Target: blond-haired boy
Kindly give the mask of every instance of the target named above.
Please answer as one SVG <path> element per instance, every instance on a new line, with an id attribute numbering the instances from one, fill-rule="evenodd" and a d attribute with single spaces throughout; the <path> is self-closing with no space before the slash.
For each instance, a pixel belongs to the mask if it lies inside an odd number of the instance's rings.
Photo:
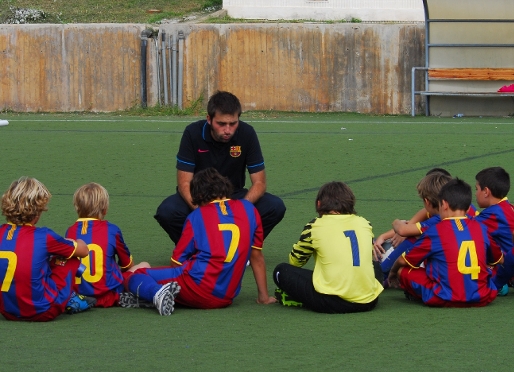
<path id="1" fill-rule="evenodd" d="M 46 227 L 36 227 L 42 212 L 46 211 L 51 195 L 47 188 L 35 178 L 22 177 L 12 183 L 2 196 L 1 203 L 2 214 L 6 217 L 7 223 L 0 226 L 0 312 L 7 320 L 49 321 L 66 311 L 71 314 L 89 309 L 96 303 L 94 299 L 78 295 L 73 292 L 73 283 L 81 262 L 76 257 L 86 257 L 89 251 L 84 241 L 65 239 Z"/>
<path id="2" fill-rule="evenodd" d="M 78 293 L 97 298 L 97 307 L 108 307 L 118 305 L 119 295 L 123 290 L 124 273 L 133 266 L 132 256 L 123 238 L 120 228 L 104 219 L 109 207 L 109 195 L 106 189 L 100 184 L 92 182 L 78 188 L 74 194 L 73 199 L 74 206 L 79 218 L 66 232 L 66 237 L 85 240 L 90 252 L 88 256 L 81 260 L 86 267 L 84 274 L 76 281 Z"/>

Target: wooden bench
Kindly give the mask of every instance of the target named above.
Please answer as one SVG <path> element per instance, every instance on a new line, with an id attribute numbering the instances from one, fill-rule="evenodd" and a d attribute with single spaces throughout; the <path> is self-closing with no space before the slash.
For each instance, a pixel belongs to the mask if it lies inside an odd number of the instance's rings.
<path id="1" fill-rule="evenodd" d="M 415 116 L 415 95 L 428 96 L 468 96 L 495 97 L 514 96 L 514 92 L 480 91 L 435 91 L 427 90 L 426 85 L 427 81 L 446 80 L 489 81 L 497 81 L 514 82 L 514 68 L 439 68 L 413 67 L 412 72 L 411 102 L 412 106 L 412 116 Z M 415 91 L 416 84 L 415 77 L 416 78 L 416 71 L 426 71 L 425 82 L 425 90 Z M 501 88 L 504 84 L 499 84 L 497 89 Z"/>

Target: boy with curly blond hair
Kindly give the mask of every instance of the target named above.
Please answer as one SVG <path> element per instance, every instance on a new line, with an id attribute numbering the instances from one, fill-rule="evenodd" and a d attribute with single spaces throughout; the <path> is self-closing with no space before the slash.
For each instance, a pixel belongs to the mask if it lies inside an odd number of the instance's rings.
<path id="1" fill-rule="evenodd" d="M 51 196 L 47 188 L 35 178 L 22 177 L 12 183 L 2 196 L 1 203 L 2 214 L 6 217 L 7 223 L 0 226 L 0 312 L 7 320 L 49 321 L 66 311 L 71 314 L 89 309 L 93 306 L 96 300 L 73 293 L 73 283 L 80 265 L 78 258 L 87 256 L 89 252 L 85 243 L 81 240 L 65 239 L 46 227 L 35 227 L 46 208 Z"/>

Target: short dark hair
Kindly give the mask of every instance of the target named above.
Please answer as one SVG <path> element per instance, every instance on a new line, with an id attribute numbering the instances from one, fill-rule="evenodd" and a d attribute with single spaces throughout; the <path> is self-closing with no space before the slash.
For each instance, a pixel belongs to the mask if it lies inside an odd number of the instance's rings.
<path id="1" fill-rule="evenodd" d="M 222 176 L 216 169 L 211 167 L 200 171 L 194 175 L 190 185 L 190 190 L 193 204 L 199 206 L 203 205 L 217 199 L 230 197 L 232 193 L 233 187 L 228 178 Z"/>
<path id="2" fill-rule="evenodd" d="M 451 177 L 451 175 L 446 169 L 442 168 L 440 168 L 436 167 L 429 170 L 426 174 L 427 176 L 433 173 L 441 173 L 443 174 Z"/>
<path id="3" fill-rule="evenodd" d="M 484 169 L 477 173 L 475 178 L 479 185 L 481 189 L 487 188 L 490 190 L 493 197 L 500 199 L 504 198 L 508 193 L 510 189 L 510 177 L 508 173 L 501 167 L 490 167 Z"/>
<path id="4" fill-rule="evenodd" d="M 445 184 L 441 189 L 439 193 L 439 198 L 440 202 L 445 201 L 447 202 L 451 210 L 461 210 L 466 211 L 469 209 L 472 199 L 472 191 L 471 186 L 464 181 L 458 178 L 454 178 Z"/>
<path id="5" fill-rule="evenodd" d="M 334 181 L 325 184 L 321 187 L 316 198 L 316 210 L 320 216 L 328 213 L 334 211 L 344 214 L 357 214 L 354 208 L 356 200 L 354 195 L 349 186 L 342 182 Z"/>
<path id="6" fill-rule="evenodd" d="M 207 107 L 207 112 L 210 118 L 214 117 L 216 113 L 225 114 L 237 114 L 239 118 L 242 112 L 241 105 L 239 99 L 233 94 L 229 92 L 223 91 L 218 91 L 210 97 Z"/>

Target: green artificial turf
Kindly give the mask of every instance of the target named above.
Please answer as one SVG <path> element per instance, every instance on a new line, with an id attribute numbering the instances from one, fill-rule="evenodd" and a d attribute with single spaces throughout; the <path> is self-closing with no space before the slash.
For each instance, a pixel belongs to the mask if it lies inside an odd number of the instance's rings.
<path id="1" fill-rule="evenodd" d="M 241 293 L 230 308 L 218 310 L 199 310 L 180 308 L 170 317 L 161 317 L 153 309 L 96 309 L 72 316 L 64 315 L 47 324 L 0 321 L 0 370 L 77 371 L 171 370 L 175 371 L 327 371 L 408 371 L 511 371 L 514 360 L 510 353 L 514 293 L 496 300 L 488 307 L 476 309 L 433 309 L 406 300 L 400 290 L 389 289 L 383 292 L 376 309 L 368 313 L 337 315 L 318 314 L 302 309 L 257 305 L 255 284 L 250 269 L 245 276 Z M 514 122 L 512 118 L 466 118 L 385 117 L 343 114 L 244 113 L 242 118 L 254 126 L 259 136 L 266 162 L 268 191 L 282 197 L 288 209 L 285 218 L 266 239 L 263 252 L 266 256 L 270 294 L 274 288 L 270 275 L 275 265 L 286 260 L 304 225 L 315 216 L 314 197 L 322 183 L 340 179 L 350 185 L 357 197 L 356 211 L 371 222 L 376 236 L 388 229 L 393 218 L 408 218 L 423 206 L 414 186 L 431 167 L 443 167 L 474 186 L 474 176 L 481 168 L 500 165 L 513 175 Z M 92 181 L 102 183 L 110 193 L 110 208 L 106 218 L 120 227 L 136 262 L 147 261 L 154 265 L 167 265 L 173 245 L 152 217 L 156 206 L 175 189 L 175 157 L 184 126 L 198 117 L 134 117 L 103 115 L 4 114 L 0 119 L 9 119 L 10 125 L 0 128 L 0 192 L 4 192 L 12 181 L 23 175 L 36 177 L 48 187 L 53 197 L 39 224 L 49 226 L 61 235 L 76 219 L 71 196 L 80 185 Z"/>

